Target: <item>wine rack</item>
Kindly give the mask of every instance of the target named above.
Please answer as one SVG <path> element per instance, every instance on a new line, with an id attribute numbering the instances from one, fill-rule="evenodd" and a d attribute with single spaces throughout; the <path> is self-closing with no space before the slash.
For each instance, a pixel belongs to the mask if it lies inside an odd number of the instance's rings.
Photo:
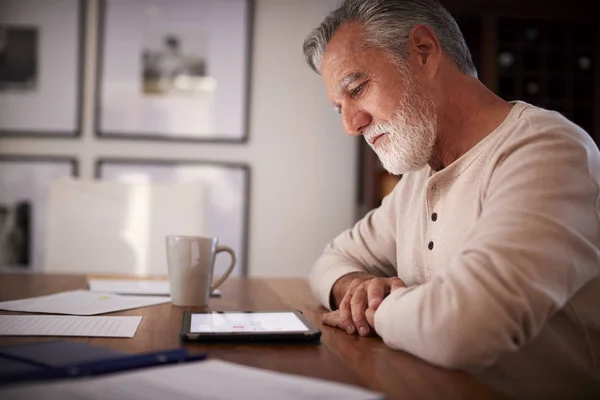
<path id="1" fill-rule="evenodd" d="M 501 19 L 498 23 L 499 52 L 497 61 L 498 65 L 498 95 L 507 100 L 522 100 L 535 105 L 560 112 L 590 133 L 594 132 L 594 72 L 596 60 L 595 48 L 596 28 L 593 23 L 581 23 L 534 20 Z"/>

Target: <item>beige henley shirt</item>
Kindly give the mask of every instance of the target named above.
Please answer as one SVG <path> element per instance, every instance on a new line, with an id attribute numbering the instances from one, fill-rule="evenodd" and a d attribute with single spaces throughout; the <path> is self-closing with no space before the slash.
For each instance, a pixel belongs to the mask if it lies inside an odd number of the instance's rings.
<path id="1" fill-rule="evenodd" d="M 351 272 L 364 271 L 380 276 L 401 278 L 408 286 L 389 295 L 375 313 L 375 329 L 388 346 L 411 353 L 431 363 L 444 367 L 468 370 L 511 395 L 519 397 L 539 396 L 548 397 L 598 390 L 600 360 L 600 152 L 587 133 L 561 115 L 517 101 L 508 116 L 493 132 L 445 169 L 435 172 L 429 167 L 405 175 L 381 206 L 368 214 L 351 229 L 344 232 L 328 245 L 311 272 L 310 281 L 314 293 L 324 307 L 328 307 L 333 284 L 342 276 Z"/>

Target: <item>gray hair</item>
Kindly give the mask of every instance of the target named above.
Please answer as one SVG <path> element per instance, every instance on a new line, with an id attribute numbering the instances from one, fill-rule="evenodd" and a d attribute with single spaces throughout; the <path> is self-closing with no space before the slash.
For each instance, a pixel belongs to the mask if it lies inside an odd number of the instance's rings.
<path id="1" fill-rule="evenodd" d="M 436 0 L 345 0 L 339 8 L 329 14 L 319 27 L 310 32 L 304 41 L 303 50 L 307 62 L 312 69 L 320 74 L 322 61 L 327 45 L 337 30 L 345 23 L 357 22 L 364 27 L 365 44 L 384 50 L 396 61 L 405 61 L 407 57 L 406 47 L 410 32 L 415 25 L 421 24 L 429 26 L 434 32 L 440 42 L 442 49 L 457 66 L 463 74 L 477 77 L 477 71 L 473 63 L 471 55 L 463 36 L 456 22 L 449 12 Z"/>

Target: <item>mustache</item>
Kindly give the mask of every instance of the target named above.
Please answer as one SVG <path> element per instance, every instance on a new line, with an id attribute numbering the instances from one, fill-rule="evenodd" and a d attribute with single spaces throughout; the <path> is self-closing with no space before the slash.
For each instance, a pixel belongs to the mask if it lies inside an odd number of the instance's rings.
<path id="1" fill-rule="evenodd" d="M 386 122 L 380 122 L 366 128 L 363 133 L 365 140 L 370 144 L 372 144 L 374 139 L 379 135 L 386 134 L 392 132 L 393 127 L 390 123 Z"/>

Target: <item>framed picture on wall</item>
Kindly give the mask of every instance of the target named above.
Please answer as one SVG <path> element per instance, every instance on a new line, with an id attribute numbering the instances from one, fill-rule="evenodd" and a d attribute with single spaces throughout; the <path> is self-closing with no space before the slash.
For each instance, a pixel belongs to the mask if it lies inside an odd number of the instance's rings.
<path id="1" fill-rule="evenodd" d="M 81 114 L 84 20 L 84 0 L 0 0 L 0 136 L 23 137 L 69 137 L 78 136 L 81 131 Z"/>
<path id="2" fill-rule="evenodd" d="M 99 51 L 96 130 L 99 137 L 115 138 L 222 142 L 244 142 L 247 138 L 247 119 L 251 32 L 251 0 L 102 0 L 101 5 L 101 21 Z"/>
<path id="3" fill-rule="evenodd" d="M 231 247 L 237 255 L 237 264 L 231 276 L 245 276 L 247 272 L 249 216 L 250 186 L 250 169 L 248 165 L 212 162 L 112 159 L 99 159 L 96 164 L 96 175 L 97 179 L 131 183 L 179 183 L 188 185 L 193 184 L 203 188 L 203 204 L 205 209 L 200 214 L 195 210 L 190 211 L 189 215 L 201 215 L 205 221 L 203 231 L 196 233 L 201 236 L 218 237 L 219 244 Z M 150 199 L 139 199 L 140 204 L 132 205 L 141 221 L 128 221 L 131 226 L 139 222 L 148 224 L 152 217 L 141 217 L 140 208 L 151 210 Z M 215 274 L 219 276 L 229 267 L 229 258 L 225 256 L 218 256 L 215 263 Z M 163 239 L 156 246 L 164 246 Z M 171 234 L 190 234 L 173 232 Z M 185 210 L 175 211 L 173 212 L 185 212 Z M 134 218 L 133 214 L 129 217 Z"/>
<path id="4" fill-rule="evenodd" d="M 0 270 L 42 270 L 44 263 L 44 249 L 47 213 L 48 196 L 51 183 L 58 178 L 73 177 L 78 175 L 78 165 L 75 159 L 58 157 L 18 156 L 0 156 Z"/>

